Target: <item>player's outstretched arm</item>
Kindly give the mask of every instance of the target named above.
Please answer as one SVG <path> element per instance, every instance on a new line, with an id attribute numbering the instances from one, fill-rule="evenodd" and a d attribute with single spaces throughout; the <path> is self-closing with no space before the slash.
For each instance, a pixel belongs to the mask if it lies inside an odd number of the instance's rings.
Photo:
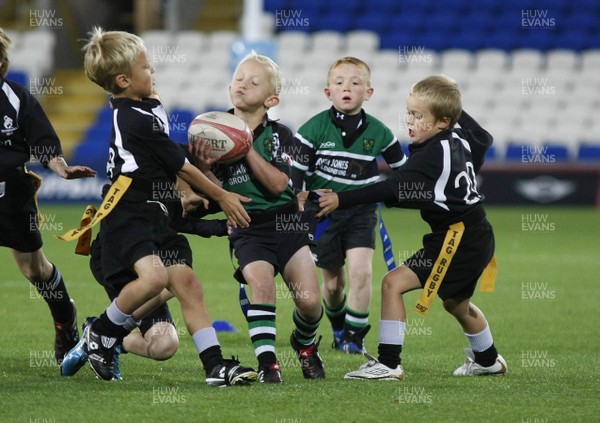
<path id="1" fill-rule="evenodd" d="M 89 177 L 96 177 L 96 171 L 86 166 L 69 166 L 66 162 L 62 156 L 58 156 L 51 159 L 48 163 L 48 168 L 49 168 L 58 175 L 65 179 L 75 179 Z"/>
<path id="2" fill-rule="evenodd" d="M 247 227 L 251 219 L 243 207 L 242 202 L 248 202 L 252 201 L 250 198 L 226 191 L 213 183 L 198 169 L 193 165 L 189 163 L 185 163 L 177 175 L 198 191 L 204 193 L 210 198 L 216 201 L 227 216 L 234 226 Z"/>

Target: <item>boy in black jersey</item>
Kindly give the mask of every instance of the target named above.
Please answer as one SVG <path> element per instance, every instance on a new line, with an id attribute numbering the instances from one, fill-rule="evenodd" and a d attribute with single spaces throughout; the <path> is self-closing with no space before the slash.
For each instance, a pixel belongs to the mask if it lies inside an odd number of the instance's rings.
<path id="1" fill-rule="evenodd" d="M 35 194 L 41 182 L 38 177 L 26 170 L 25 164 L 33 158 L 66 180 L 94 176 L 97 172 L 85 166 L 68 166 L 63 157 L 60 141 L 46 115 L 38 102 L 27 89 L 11 81 L 5 80 L 9 65 L 8 51 L 11 41 L 4 31 L 0 28 L 0 210 L 0 246 L 6 246 L 10 249 L 20 271 L 35 287 L 41 296 L 47 302 L 54 320 L 55 332 L 55 358 L 60 365 L 65 353 L 79 341 L 75 306 L 69 296 L 60 271 L 55 265 L 49 262 L 43 252 L 37 204 Z"/>
<path id="2" fill-rule="evenodd" d="M 198 351 L 206 372 L 206 384 L 217 386 L 245 384 L 256 379 L 257 375 L 253 369 L 243 367 L 235 360 L 224 360 L 216 334 L 204 303 L 202 286 L 191 268 L 192 256 L 187 239 L 170 227 L 167 209 L 161 202 L 161 192 L 175 189 L 177 176 L 217 202 L 233 225 L 247 226 L 249 218 L 241 203 L 250 199 L 226 191 L 211 182 L 196 168 L 188 162 L 178 145 L 169 139 L 168 120 L 159 100 L 149 98 L 153 92 L 153 69 L 149 62 L 143 41 L 135 35 L 118 31 L 105 32 L 95 27 L 85 48 L 84 66 L 88 78 L 112 94 L 114 128 L 112 133 L 107 172 L 113 184 L 107 196 L 115 205 L 102 221 L 102 271 L 107 283 L 118 282 L 124 273 L 134 272 L 138 278 L 126 284 L 109 307 L 89 328 L 86 338 L 88 359 L 94 372 L 103 380 L 112 380 L 114 376 L 113 356 L 116 345 L 131 331 L 127 322 L 132 319 L 132 313 L 166 288 L 178 299 L 187 328 Z M 117 191 L 123 194 L 119 202 L 114 199 Z"/>
<path id="3" fill-rule="evenodd" d="M 492 137 L 462 110 L 461 94 L 454 82 L 443 76 L 432 76 L 421 81 L 413 86 L 407 101 L 407 120 L 409 136 L 411 140 L 409 159 L 402 167 L 391 174 L 389 179 L 361 189 L 346 192 L 325 194 L 320 201 L 323 214 L 355 204 L 383 201 L 390 205 L 421 210 L 421 216 L 430 225 L 432 232 L 423 238 L 423 248 L 384 277 L 382 288 L 382 306 L 380 326 L 378 359 L 369 356 L 369 362 L 344 377 L 353 379 L 403 380 L 404 372 L 400 362 L 400 355 L 404 342 L 406 311 L 402 294 L 416 289 L 424 288 L 415 311 L 426 314 L 437 291 L 446 310 L 456 318 L 469 342 L 466 362 L 454 371 L 456 376 L 499 375 L 507 372 L 506 362 L 496 351 L 490 329 L 482 312 L 470 301 L 478 279 L 493 258 L 494 250 L 494 234 L 481 203 L 484 197 L 477 190 L 476 175 L 483 163 L 486 151 L 492 143 Z M 461 129 L 453 128 L 457 122 Z"/>
<path id="4" fill-rule="evenodd" d="M 277 290 L 274 277 L 280 272 L 296 306 L 293 315 L 295 327 L 290 340 L 299 359 L 304 377 L 308 379 L 320 379 L 325 377 L 325 371 L 318 350 L 317 332 L 323 314 L 315 265 L 310 253 L 309 227 L 313 216 L 298 211 L 289 177 L 293 137 L 289 128 L 268 118 L 267 111 L 278 104 L 281 79 L 279 68 L 271 59 L 253 52 L 242 60 L 234 73 L 229 90 L 234 114 L 244 120 L 253 131 L 253 147 L 244 158 L 232 163 L 216 163 L 216 170 L 226 189 L 252 198 L 252 203 L 244 204 L 253 219 L 249 227 L 235 229 L 229 237 L 239 265 L 235 277 L 242 283 L 247 283 L 251 289 L 252 301 L 248 308 L 247 318 L 251 339 L 259 364 L 259 382 L 264 383 L 282 383 L 282 376 L 275 350 Z M 205 170 L 210 163 L 201 145 L 196 144 L 198 158 Z"/>
<path id="5" fill-rule="evenodd" d="M 179 344 L 179 339 L 175 323 L 171 315 L 167 301 L 174 296 L 166 288 L 161 294 L 148 302 L 134 312 L 130 324 L 132 328 L 138 327 L 140 331 L 133 331 L 123 339 L 122 344 L 118 347 L 114 357 L 114 377 L 118 380 L 122 379 L 119 363 L 119 353 L 126 352 L 160 361 L 169 359 L 177 352 Z M 174 193 L 168 197 L 173 200 L 164 202 L 169 212 L 170 224 L 176 231 L 201 236 L 207 238 L 214 236 L 227 236 L 227 221 L 222 219 L 214 220 L 205 220 L 201 219 L 205 214 L 220 212 L 217 207 L 208 208 L 209 201 L 201 198 L 203 206 L 184 216 L 184 210 L 196 206 L 191 203 L 193 196 Z M 105 290 L 111 301 L 117 297 L 121 289 L 129 282 L 137 277 L 134 272 L 124 273 L 121 281 L 106 282 L 101 264 L 102 250 L 101 251 L 102 235 L 100 231 L 91 245 L 90 254 L 90 269 L 96 280 Z M 97 317 L 86 318 L 83 329 L 84 334 L 78 344 L 66 354 L 60 366 L 62 376 L 73 376 L 89 360 L 85 351 L 86 345 L 86 334 L 90 325 Z M 109 184 L 102 188 L 104 193 L 108 192 Z"/>

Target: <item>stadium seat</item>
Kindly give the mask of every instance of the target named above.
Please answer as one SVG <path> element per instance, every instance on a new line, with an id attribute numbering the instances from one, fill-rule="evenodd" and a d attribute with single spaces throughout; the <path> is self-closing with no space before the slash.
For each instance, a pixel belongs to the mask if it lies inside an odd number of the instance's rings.
<path id="1" fill-rule="evenodd" d="M 505 160 L 509 162 L 522 162 L 525 160 L 524 157 L 529 149 L 533 148 L 532 146 L 525 142 L 509 141 L 506 147 Z"/>
<path id="2" fill-rule="evenodd" d="M 596 48 L 585 50 L 581 53 L 581 66 L 583 72 L 587 70 L 595 72 L 597 74 L 598 69 L 600 69 L 600 44 Z"/>
<path id="3" fill-rule="evenodd" d="M 7 74 L 6 79 L 14 82 L 20 85 L 25 87 L 29 87 L 29 77 L 27 73 L 27 72 L 17 69 L 13 69 L 11 68 Z"/>
<path id="4" fill-rule="evenodd" d="M 546 63 L 547 69 L 549 72 L 554 71 L 562 71 L 567 73 L 576 71 L 579 67 L 579 55 L 575 51 L 568 49 L 554 49 L 547 52 Z"/>
<path id="5" fill-rule="evenodd" d="M 544 152 L 542 153 L 553 163 L 564 162 L 569 161 L 571 157 L 568 146 L 567 147 L 566 142 L 558 144 L 547 144 L 542 146 Z"/>
<path id="6" fill-rule="evenodd" d="M 175 108 L 168 112 L 169 126 L 170 134 L 170 138 L 178 142 L 183 143 L 187 143 L 187 130 L 191 121 L 193 120 L 196 115 L 193 110 L 187 109 L 179 109 Z"/>
<path id="7" fill-rule="evenodd" d="M 280 54 L 289 51 L 298 54 L 298 52 L 302 52 L 307 49 L 310 43 L 309 35 L 305 32 L 299 31 L 285 31 L 280 33 L 277 37 L 277 44 Z"/>
<path id="8" fill-rule="evenodd" d="M 311 42 L 309 45 L 310 49 L 315 52 L 326 52 L 330 54 L 339 54 L 344 44 L 344 39 L 341 33 L 334 31 L 316 31 L 311 34 Z"/>
<path id="9" fill-rule="evenodd" d="M 176 45 L 180 46 L 183 52 L 189 52 L 190 55 L 199 55 L 201 51 L 207 47 L 208 42 L 207 37 L 204 33 L 197 31 L 180 31 L 175 37 L 175 41 Z"/>
<path id="10" fill-rule="evenodd" d="M 470 73 L 473 69 L 473 57 L 470 51 L 462 49 L 450 49 L 443 51 L 440 55 L 440 72 L 445 74 L 460 75 L 458 74 Z"/>
<path id="11" fill-rule="evenodd" d="M 379 47 L 380 39 L 379 41 L 379 36 L 376 32 L 361 30 L 356 30 L 347 32 L 345 49 L 348 54 L 359 54 L 365 52 L 375 52 Z"/>
<path id="12" fill-rule="evenodd" d="M 500 159 L 498 149 L 496 146 L 492 145 L 487 151 L 485 156 L 485 160 L 488 162 L 492 161 L 496 161 Z"/>
<path id="13" fill-rule="evenodd" d="M 586 162 L 596 162 L 600 163 L 600 139 L 596 140 L 598 141 L 592 142 L 583 141 L 579 146 L 577 158 L 579 161 Z"/>
<path id="14" fill-rule="evenodd" d="M 503 71 L 507 68 L 509 61 L 508 54 L 503 50 L 494 48 L 479 49 L 475 54 L 475 59 L 476 71 L 486 73 Z"/>

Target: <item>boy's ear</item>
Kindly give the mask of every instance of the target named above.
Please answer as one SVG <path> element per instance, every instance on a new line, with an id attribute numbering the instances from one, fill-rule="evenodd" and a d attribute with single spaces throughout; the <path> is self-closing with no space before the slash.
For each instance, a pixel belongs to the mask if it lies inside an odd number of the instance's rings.
<path id="1" fill-rule="evenodd" d="M 128 78 L 127 75 L 123 74 L 120 74 L 115 77 L 115 79 L 116 83 L 119 88 L 124 89 L 128 88 L 129 84 Z"/>
<path id="2" fill-rule="evenodd" d="M 448 117 L 444 117 L 438 120 L 438 129 L 443 130 L 448 129 L 450 125 L 451 121 L 452 120 Z"/>
<path id="3" fill-rule="evenodd" d="M 372 95 L 374 91 L 375 90 L 371 87 L 369 87 L 366 92 L 365 101 L 368 101 Z"/>
<path id="4" fill-rule="evenodd" d="M 331 92 L 329 88 L 327 87 L 325 87 L 324 90 L 324 92 L 326 96 L 330 101 L 331 99 Z"/>
<path id="5" fill-rule="evenodd" d="M 272 95 L 274 96 L 271 96 L 265 100 L 264 104 L 266 108 L 270 108 L 274 107 L 278 105 L 280 101 L 278 96 Z"/>

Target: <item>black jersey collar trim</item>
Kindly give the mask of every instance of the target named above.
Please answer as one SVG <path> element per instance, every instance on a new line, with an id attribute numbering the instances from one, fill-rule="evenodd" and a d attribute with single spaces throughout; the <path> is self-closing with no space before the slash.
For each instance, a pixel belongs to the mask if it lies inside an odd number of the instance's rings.
<path id="1" fill-rule="evenodd" d="M 348 135 L 342 135 L 342 140 L 345 148 L 350 148 L 354 143 L 366 129 L 368 126 L 367 116 L 365 111 L 361 107 L 360 116 L 360 120 L 356 123 L 361 122 L 360 126 L 355 128 L 349 128 L 344 125 L 339 123 L 339 121 L 336 117 L 336 113 L 344 113 L 339 111 L 333 106 L 329 110 L 329 115 L 332 122 L 343 134 L 344 132 Z"/>

